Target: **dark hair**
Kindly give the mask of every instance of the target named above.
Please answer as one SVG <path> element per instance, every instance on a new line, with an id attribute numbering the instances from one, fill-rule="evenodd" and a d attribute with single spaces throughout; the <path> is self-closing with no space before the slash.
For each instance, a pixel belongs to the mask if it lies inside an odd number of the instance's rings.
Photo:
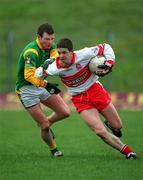
<path id="1" fill-rule="evenodd" d="M 50 35 L 54 34 L 54 30 L 52 26 L 53 25 L 51 25 L 47 23 L 40 25 L 38 28 L 37 34 L 41 36 L 41 38 L 44 32 L 45 32 Z"/>
<path id="2" fill-rule="evenodd" d="M 69 51 L 73 51 L 73 44 L 71 40 L 67 38 L 63 38 L 62 40 L 61 38 L 57 44 L 57 48 L 67 48 Z"/>

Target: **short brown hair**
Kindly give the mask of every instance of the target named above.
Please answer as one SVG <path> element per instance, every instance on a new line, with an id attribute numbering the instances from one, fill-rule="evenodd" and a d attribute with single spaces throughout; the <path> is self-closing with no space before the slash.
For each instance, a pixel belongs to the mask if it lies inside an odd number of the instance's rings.
<path id="1" fill-rule="evenodd" d="M 54 34 L 54 30 L 52 26 L 53 25 L 51 25 L 47 23 L 40 25 L 38 28 L 37 34 L 42 37 L 43 33 L 45 32 L 50 35 Z"/>
<path id="2" fill-rule="evenodd" d="M 61 38 L 57 44 L 57 48 L 67 48 L 69 51 L 73 51 L 73 44 L 71 40 L 67 38 L 63 38 L 62 40 Z"/>

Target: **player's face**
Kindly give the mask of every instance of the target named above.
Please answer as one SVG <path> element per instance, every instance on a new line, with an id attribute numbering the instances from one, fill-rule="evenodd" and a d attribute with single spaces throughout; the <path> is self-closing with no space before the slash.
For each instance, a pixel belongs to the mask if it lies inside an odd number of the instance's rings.
<path id="1" fill-rule="evenodd" d="M 55 38 L 55 34 L 50 35 L 45 32 L 44 32 L 42 37 L 39 36 L 40 41 L 44 49 L 50 49 L 53 42 L 54 42 Z"/>
<path id="2" fill-rule="evenodd" d="M 70 51 L 66 48 L 58 48 L 58 52 L 60 61 L 66 66 L 70 65 L 72 60 L 72 53 L 74 53 Z"/>

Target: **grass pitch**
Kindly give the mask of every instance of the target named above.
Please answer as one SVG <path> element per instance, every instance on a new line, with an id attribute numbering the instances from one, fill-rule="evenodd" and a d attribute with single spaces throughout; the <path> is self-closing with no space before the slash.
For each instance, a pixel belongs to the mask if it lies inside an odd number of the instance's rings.
<path id="1" fill-rule="evenodd" d="M 135 180 L 141 180 L 143 172 L 143 160 L 142 156 L 143 152 L 143 133 L 142 129 L 143 125 L 143 112 L 121 111 L 120 114 L 123 120 L 124 127 L 123 130 L 123 141 L 133 147 L 140 157 L 136 160 L 126 160 L 122 154 L 103 143 L 82 121 L 77 113 L 73 112 L 69 118 L 52 126 L 55 133 L 58 146 L 64 153 L 64 157 L 58 158 L 51 158 L 48 148 L 42 141 L 40 138 L 40 131 L 36 124 L 25 111 L 0 111 L 0 179 L 3 180 L 58 180 L 94 180 L 92 179 L 101 180 L 128 180 L 126 179 Z"/>

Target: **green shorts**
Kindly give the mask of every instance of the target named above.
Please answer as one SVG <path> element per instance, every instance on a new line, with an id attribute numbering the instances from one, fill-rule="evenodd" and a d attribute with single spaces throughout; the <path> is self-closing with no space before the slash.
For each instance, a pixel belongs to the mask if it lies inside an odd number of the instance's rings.
<path id="1" fill-rule="evenodd" d="M 20 91 L 19 97 L 21 101 L 25 108 L 27 108 L 33 106 L 37 104 L 41 101 L 43 101 L 50 97 L 51 95 L 46 89 L 42 87 L 38 87 L 31 85 L 26 85 L 22 87 L 18 90 Z"/>

